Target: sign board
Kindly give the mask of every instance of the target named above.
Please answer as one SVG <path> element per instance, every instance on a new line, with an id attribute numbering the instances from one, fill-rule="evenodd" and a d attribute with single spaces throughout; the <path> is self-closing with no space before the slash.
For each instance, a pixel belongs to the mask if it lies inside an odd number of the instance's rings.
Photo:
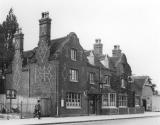
<path id="1" fill-rule="evenodd" d="M 61 99 L 61 107 L 64 107 L 64 99 Z"/>
<path id="2" fill-rule="evenodd" d="M 16 92 L 17 94 L 16 90 L 12 89 L 7 89 L 6 92 L 6 99 L 16 99 Z"/>

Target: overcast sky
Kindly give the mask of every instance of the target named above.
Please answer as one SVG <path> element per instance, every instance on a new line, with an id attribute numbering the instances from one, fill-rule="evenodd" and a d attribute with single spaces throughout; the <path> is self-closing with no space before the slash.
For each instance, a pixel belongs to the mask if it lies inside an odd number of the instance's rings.
<path id="1" fill-rule="evenodd" d="M 154 83 L 157 84 L 159 91 L 160 89 L 160 4 L 159 0 L 106 0 L 0 0 L 0 24 L 5 19 L 8 12 L 11 7 L 12 7 L 24 34 L 24 49 L 27 50 L 32 49 L 37 46 L 38 41 L 39 29 L 39 23 L 38 21 L 41 17 L 41 13 L 44 11 L 49 11 L 50 18 L 52 18 L 51 35 L 52 39 L 65 36 L 71 32 L 75 32 L 79 38 L 80 42 L 84 49 L 92 49 L 96 38 L 101 38 L 102 42 L 104 46 L 103 52 L 111 56 L 112 50 L 114 45 L 116 44 L 120 45 L 121 50 L 126 54 L 129 63 L 132 69 L 132 73 L 138 75 L 148 75 L 152 78 Z"/>

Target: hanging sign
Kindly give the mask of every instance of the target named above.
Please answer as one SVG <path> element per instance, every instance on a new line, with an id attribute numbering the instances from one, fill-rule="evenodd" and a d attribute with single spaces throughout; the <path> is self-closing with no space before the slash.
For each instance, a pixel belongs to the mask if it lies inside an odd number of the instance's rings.
<path id="1" fill-rule="evenodd" d="M 16 90 L 12 89 L 7 89 L 6 92 L 6 99 L 16 99 L 16 92 L 17 94 Z"/>

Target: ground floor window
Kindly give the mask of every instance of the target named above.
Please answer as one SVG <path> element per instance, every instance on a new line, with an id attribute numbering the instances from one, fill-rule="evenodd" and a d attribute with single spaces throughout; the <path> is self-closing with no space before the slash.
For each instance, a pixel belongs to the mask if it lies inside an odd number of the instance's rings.
<path id="1" fill-rule="evenodd" d="M 116 107 L 116 93 L 108 93 L 103 95 L 102 96 L 102 108 Z"/>
<path id="2" fill-rule="evenodd" d="M 121 95 L 119 95 L 119 107 L 127 107 L 127 101 L 128 103 L 127 95 L 123 94 Z"/>
<path id="3" fill-rule="evenodd" d="M 135 96 L 135 106 L 140 106 L 140 96 Z"/>
<path id="4" fill-rule="evenodd" d="M 72 108 L 76 109 L 77 108 L 81 108 L 81 94 L 79 93 L 68 92 L 66 96 L 66 108 L 70 108 L 71 109 Z"/>

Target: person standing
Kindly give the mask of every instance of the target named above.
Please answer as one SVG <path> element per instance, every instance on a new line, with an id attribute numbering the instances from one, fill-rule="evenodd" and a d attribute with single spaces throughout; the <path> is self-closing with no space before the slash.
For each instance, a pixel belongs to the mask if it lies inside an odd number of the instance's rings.
<path id="1" fill-rule="evenodd" d="M 34 117 L 38 117 L 39 120 L 41 116 L 41 111 L 40 100 L 38 100 L 36 105 L 35 106 L 34 113 Z"/>

